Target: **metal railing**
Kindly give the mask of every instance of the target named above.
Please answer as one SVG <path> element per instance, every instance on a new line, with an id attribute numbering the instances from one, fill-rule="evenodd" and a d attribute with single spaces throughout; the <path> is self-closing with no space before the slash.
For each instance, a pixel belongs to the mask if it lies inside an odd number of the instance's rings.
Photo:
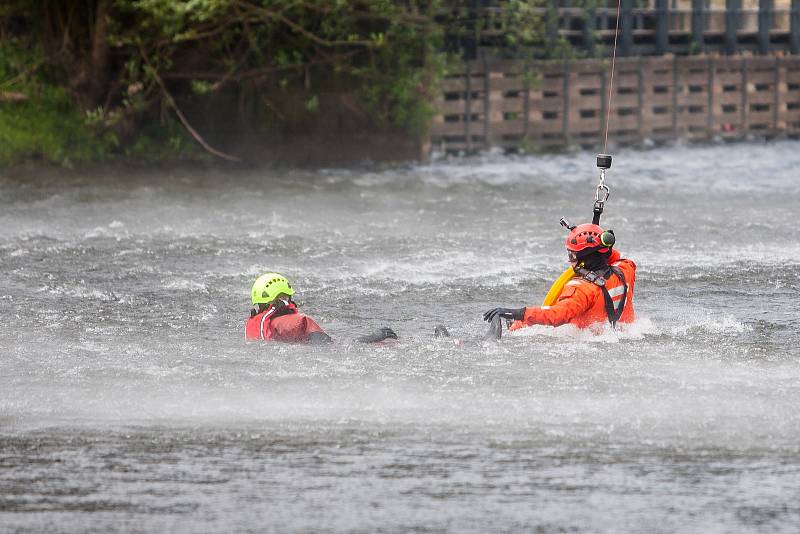
<path id="1" fill-rule="evenodd" d="M 779 51 L 786 53 L 800 54 L 800 0 L 791 0 L 791 5 L 775 7 L 774 0 L 759 0 L 759 8 L 743 8 L 741 0 L 726 0 L 726 7 L 706 6 L 699 0 L 693 0 L 691 8 L 682 7 L 670 8 L 668 0 L 653 0 L 652 7 L 634 7 L 634 0 L 621 0 L 619 45 L 621 55 L 688 54 L 710 52 L 734 54 L 746 51 L 763 54 Z M 613 41 L 616 22 L 616 7 L 601 7 L 590 9 L 557 5 L 557 1 L 551 0 L 551 5 L 533 11 L 545 21 L 549 39 L 561 37 L 578 49 L 591 49 L 601 56 Z M 502 48 L 506 28 L 510 27 L 510 14 L 504 7 L 476 6 L 468 17 L 472 34 L 478 41 L 478 47 Z"/>

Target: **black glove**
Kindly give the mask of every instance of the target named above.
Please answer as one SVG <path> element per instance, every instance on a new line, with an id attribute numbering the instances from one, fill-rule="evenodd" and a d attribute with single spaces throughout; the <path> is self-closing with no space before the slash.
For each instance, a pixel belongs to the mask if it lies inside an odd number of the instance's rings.
<path id="1" fill-rule="evenodd" d="M 515 309 L 498 307 L 484 313 L 483 318 L 486 321 L 491 322 L 495 316 L 499 316 L 503 318 L 517 320 L 522 320 L 525 312 L 525 308 Z"/>
<path id="2" fill-rule="evenodd" d="M 356 339 L 357 342 L 366 343 L 373 343 L 382 341 L 386 339 L 398 339 L 398 337 L 392 329 L 388 327 L 383 327 L 376 330 L 372 333 L 364 336 L 362 336 Z"/>

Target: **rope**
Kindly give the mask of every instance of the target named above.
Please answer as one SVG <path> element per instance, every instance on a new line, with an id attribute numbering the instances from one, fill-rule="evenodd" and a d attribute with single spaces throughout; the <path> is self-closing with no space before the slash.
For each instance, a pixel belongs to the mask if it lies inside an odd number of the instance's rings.
<path id="1" fill-rule="evenodd" d="M 615 66 L 615 62 L 617 46 L 617 40 L 619 32 L 619 24 L 621 5 L 621 0 L 618 0 L 615 28 L 613 51 L 612 59 L 610 80 L 607 104 L 607 115 L 605 127 L 604 146 L 603 153 L 607 153 L 607 146 L 609 126 L 613 89 L 613 85 Z"/>

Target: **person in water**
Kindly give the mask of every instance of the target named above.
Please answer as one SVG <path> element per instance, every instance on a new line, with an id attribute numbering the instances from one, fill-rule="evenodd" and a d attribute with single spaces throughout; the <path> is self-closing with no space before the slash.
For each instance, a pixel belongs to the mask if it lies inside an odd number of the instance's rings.
<path id="1" fill-rule="evenodd" d="M 267 273 L 258 277 L 252 287 L 251 294 L 253 307 L 245 326 L 245 338 L 250 341 L 275 341 L 318 344 L 332 342 L 332 338 L 310 317 L 300 312 L 292 299 L 295 292 L 286 278 L 278 273 Z M 368 335 L 357 338 L 356 341 L 365 343 L 378 342 L 387 339 L 397 339 L 396 334 L 387 326 Z"/>
<path id="2" fill-rule="evenodd" d="M 484 313 L 483 319 L 490 322 L 496 317 L 514 320 L 508 330 L 514 330 L 535 324 L 557 326 L 570 323 L 580 328 L 585 328 L 608 321 L 614 327 L 618 322 L 629 323 L 634 321 L 633 301 L 636 266 L 632 260 L 622 258 L 619 252 L 613 249 L 615 238 L 613 231 L 604 231 L 600 226 L 593 224 L 582 224 L 578 226 L 568 226 L 570 232 L 566 240 L 566 247 L 570 263 L 576 276 L 567 282 L 556 302 L 551 306 L 526 307 L 515 309 L 498 307 Z"/>

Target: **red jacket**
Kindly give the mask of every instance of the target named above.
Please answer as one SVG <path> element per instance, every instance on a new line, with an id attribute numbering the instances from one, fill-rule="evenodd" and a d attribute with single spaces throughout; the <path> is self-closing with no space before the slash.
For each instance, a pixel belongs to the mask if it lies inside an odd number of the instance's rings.
<path id="1" fill-rule="evenodd" d="M 250 317 L 245 326 L 245 336 L 248 341 L 262 340 L 266 341 L 271 340 L 286 342 L 307 342 L 310 334 L 314 332 L 325 332 L 312 318 L 298 312 L 295 304 L 291 303 L 288 306 L 292 312 L 286 314 L 284 309 L 281 309 L 282 314 L 273 318 L 274 309 L 270 309 Z"/>
<path id="2" fill-rule="evenodd" d="M 580 328 L 585 328 L 594 324 L 609 322 L 604 298 L 601 288 L 594 283 L 576 276 L 566 284 L 556 303 L 550 306 L 526 307 L 523 320 L 514 322 L 509 329 L 513 330 L 536 324 L 558 326 L 568 323 L 574 324 Z M 627 286 L 627 293 L 624 308 L 618 322 L 627 323 L 633 322 L 635 318 L 633 303 L 636 265 L 632 260 L 622 259 L 618 251 L 613 251 L 609 260 L 610 265 L 618 267 L 623 272 Z M 622 300 L 623 285 L 617 276 L 611 275 L 605 284 L 614 304 L 617 308 Z"/>

